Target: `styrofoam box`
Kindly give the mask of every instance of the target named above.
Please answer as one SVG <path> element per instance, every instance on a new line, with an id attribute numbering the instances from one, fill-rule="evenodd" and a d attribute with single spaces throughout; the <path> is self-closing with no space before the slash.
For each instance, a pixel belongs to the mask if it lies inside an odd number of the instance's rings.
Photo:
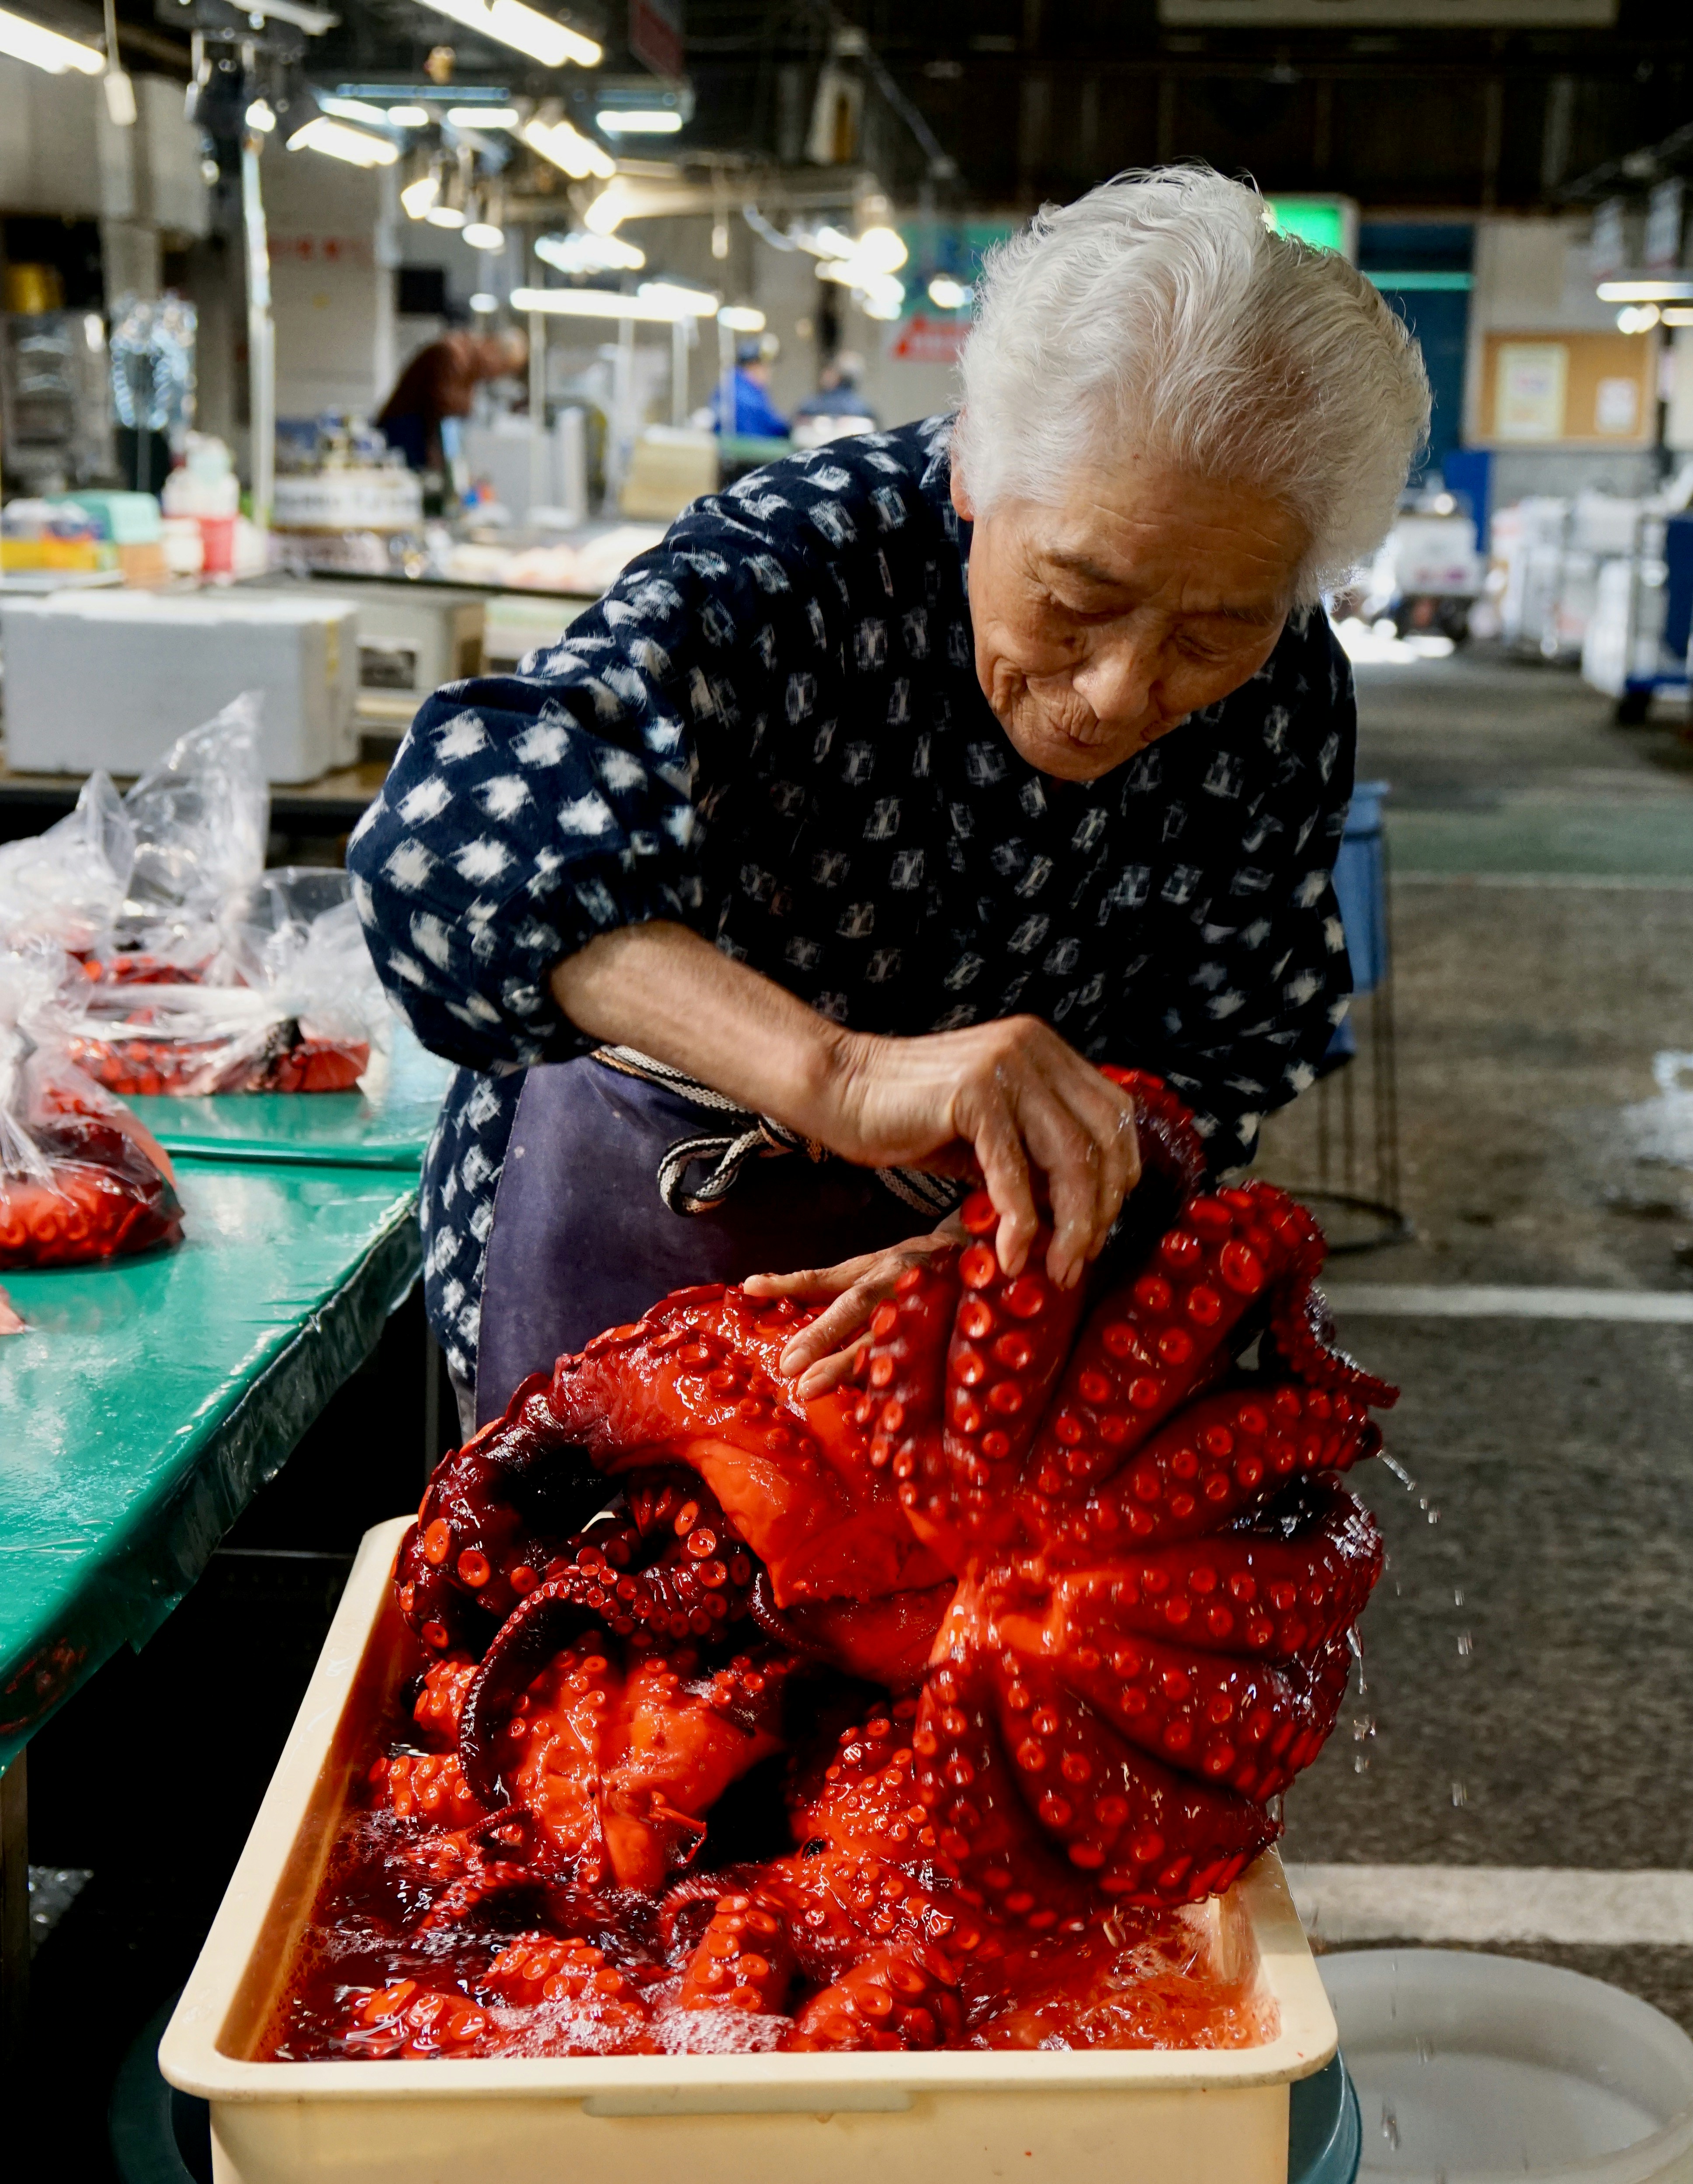
<path id="1" fill-rule="evenodd" d="M 7 761 L 14 771 L 138 773 L 158 760 L 179 735 L 214 715 L 244 689 L 263 692 L 261 756 L 268 779 L 298 783 L 355 760 L 359 628 L 356 607 L 343 598 L 261 593 L 174 596 L 121 591 L 64 593 L 6 599 L 0 606 L 0 649 L 3 649 Z"/>
<path id="2" fill-rule="evenodd" d="M 213 1927 L 161 2043 L 160 2067 L 173 2086 L 208 2098 L 218 2184 L 509 2184 L 509 2180 L 614 2179 L 616 2184 L 936 2184 L 937 2178 L 1054 2184 L 1285 2184 L 1289 2083 L 1321 2068 L 1335 2052 L 1336 2025 L 1273 1853 L 1265 1855 L 1211 1911 L 1224 1966 L 1255 1969 L 1260 1999 L 1273 2003 L 1276 2036 L 1249 2049 L 623 2056 L 503 2060 L 264 2062 L 250 2059 L 281 1994 L 372 1718 L 413 1665 L 389 1581 L 404 1518 L 367 1533 L 301 1710 Z"/>
<path id="3" fill-rule="evenodd" d="M 482 593 L 438 587 L 382 582 L 359 587 L 359 706 L 365 717 L 408 725 L 421 700 L 441 685 L 479 675 L 483 671 L 486 600 Z"/>

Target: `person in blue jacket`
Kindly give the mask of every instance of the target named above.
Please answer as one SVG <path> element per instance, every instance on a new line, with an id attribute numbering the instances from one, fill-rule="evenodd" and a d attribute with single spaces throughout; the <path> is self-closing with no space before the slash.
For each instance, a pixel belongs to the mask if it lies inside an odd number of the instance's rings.
<path id="1" fill-rule="evenodd" d="M 727 427 L 732 433 L 745 437 L 787 437 L 789 425 L 772 406 L 768 393 L 775 343 L 768 335 L 744 339 L 738 345 L 733 383 L 734 415 Z M 725 430 L 723 392 L 721 381 L 714 387 L 709 405 L 714 430 L 721 433 Z"/>

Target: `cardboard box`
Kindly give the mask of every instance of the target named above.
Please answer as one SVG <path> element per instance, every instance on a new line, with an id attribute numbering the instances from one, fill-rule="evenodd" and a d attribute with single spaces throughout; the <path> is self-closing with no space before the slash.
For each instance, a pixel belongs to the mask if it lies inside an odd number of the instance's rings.
<path id="1" fill-rule="evenodd" d="M 14 771 L 139 773 L 186 730 L 212 716 L 244 689 L 264 694 L 261 756 L 268 778 L 282 783 L 306 781 L 357 759 L 358 611 L 348 599 L 269 593 L 174 596 L 126 592 L 57 593 L 0 600 L 0 649 L 3 650 L 7 762 Z"/>

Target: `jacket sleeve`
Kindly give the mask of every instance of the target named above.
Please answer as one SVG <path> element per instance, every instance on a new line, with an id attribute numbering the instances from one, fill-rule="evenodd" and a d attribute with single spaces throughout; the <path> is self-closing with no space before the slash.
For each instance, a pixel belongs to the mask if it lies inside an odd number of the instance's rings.
<path id="1" fill-rule="evenodd" d="M 1228 901 L 1211 900 L 1200 913 L 1196 967 L 1169 994 L 1159 1039 L 1161 1072 L 1193 1104 L 1217 1170 L 1235 1168 L 1252 1160 L 1261 1122 L 1312 1084 L 1347 1008 L 1352 982 L 1340 912 L 1331 880 L 1354 785 L 1356 705 L 1349 663 L 1320 612 L 1313 614 L 1305 698 L 1299 708 L 1297 748 L 1280 764 L 1281 788 L 1267 799 L 1257 823 L 1277 853 L 1242 865 Z"/>
<path id="2" fill-rule="evenodd" d="M 515 675 L 449 684 L 426 702 L 404 739 L 386 783 L 351 838 L 347 860 L 370 951 L 393 1001 L 426 1046 L 465 1067 L 487 1072 L 571 1058 L 593 1046 L 560 1013 L 549 990 L 549 970 L 600 933 L 655 919 L 701 922 L 698 812 L 712 784 L 755 743 L 760 712 L 781 701 L 774 661 L 817 648 L 790 579 L 765 538 L 722 515 L 682 519 L 663 546 L 638 560 L 554 646 L 529 656 Z"/>

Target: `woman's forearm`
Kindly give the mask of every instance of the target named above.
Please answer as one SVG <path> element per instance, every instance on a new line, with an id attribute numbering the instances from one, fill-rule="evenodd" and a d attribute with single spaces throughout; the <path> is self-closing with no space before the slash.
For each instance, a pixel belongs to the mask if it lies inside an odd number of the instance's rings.
<path id="1" fill-rule="evenodd" d="M 836 1025 L 766 977 L 728 958 L 681 924 L 656 922 L 604 934 L 553 968 L 551 989 L 567 1017 L 593 1039 L 635 1047 L 863 1166 L 919 1165 L 956 1174 L 979 1172 L 1000 1217 L 998 1254 L 1007 1273 L 1019 1270 L 1041 1222 L 1030 1170 L 1044 1176 L 1054 1232 L 1047 1267 L 1053 1279 L 1068 1286 L 1098 1251 L 1139 1169 L 1133 1100 L 1039 1019 L 1011 1017 L 945 1033 L 899 1038 L 855 1032 Z"/>
<path id="2" fill-rule="evenodd" d="M 553 968 L 550 986 L 560 1007 L 581 1030 L 608 1043 L 629 1045 L 689 1074 L 741 1103 L 809 1136 L 824 1136 L 833 1089 L 845 1064 L 846 1034 L 760 973 L 729 958 L 683 925 L 660 921 L 621 928 L 600 936 Z"/>

